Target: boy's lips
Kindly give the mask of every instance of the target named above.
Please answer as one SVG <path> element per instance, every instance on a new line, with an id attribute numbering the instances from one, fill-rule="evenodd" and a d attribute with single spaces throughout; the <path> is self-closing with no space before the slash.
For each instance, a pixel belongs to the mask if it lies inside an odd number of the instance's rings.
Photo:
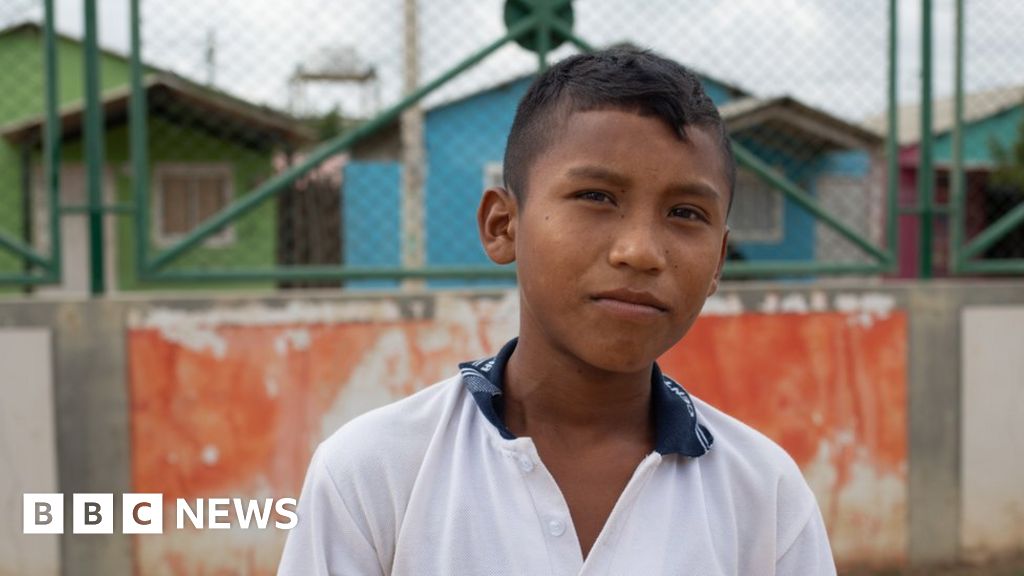
<path id="1" fill-rule="evenodd" d="M 594 300 L 604 300 L 642 306 L 657 310 L 659 312 L 668 312 L 668 305 L 648 292 L 621 288 L 594 294 L 591 298 Z"/>

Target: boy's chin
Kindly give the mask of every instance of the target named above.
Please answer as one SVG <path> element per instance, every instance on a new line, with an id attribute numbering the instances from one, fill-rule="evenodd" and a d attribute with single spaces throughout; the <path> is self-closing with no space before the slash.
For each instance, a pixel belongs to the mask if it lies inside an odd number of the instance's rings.
<path id="1" fill-rule="evenodd" d="M 663 347 L 651 342 L 617 342 L 613 340 L 592 342 L 585 346 L 578 353 L 582 360 L 596 368 L 609 372 L 620 373 L 633 373 L 648 369 L 655 360 L 672 345 Z"/>

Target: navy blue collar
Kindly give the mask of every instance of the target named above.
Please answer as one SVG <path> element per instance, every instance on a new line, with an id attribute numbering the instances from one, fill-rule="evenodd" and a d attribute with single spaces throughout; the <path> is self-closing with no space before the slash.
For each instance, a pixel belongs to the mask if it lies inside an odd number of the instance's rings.
<path id="1" fill-rule="evenodd" d="M 712 447 L 713 438 L 708 429 L 700 423 L 692 400 L 685 390 L 677 383 L 661 373 L 658 365 L 654 362 L 651 379 L 652 391 L 651 399 L 654 411 L 656 439 L 655 450 L 663 455 L 676 453 L 691 457 L 700 457 Z M 486 419 L 498 429 L 503 438 L 514 439 L 515 435 L 509 430 L 502 419 L 503 413 L 502 390 L 504 369 L 519 339 L 513 338 L 493 357 L 459 364 L 463 382 Z"/>

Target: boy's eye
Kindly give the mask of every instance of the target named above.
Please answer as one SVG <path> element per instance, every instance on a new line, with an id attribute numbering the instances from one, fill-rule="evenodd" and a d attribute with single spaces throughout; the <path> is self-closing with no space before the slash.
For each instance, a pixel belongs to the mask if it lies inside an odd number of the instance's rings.
<path id="1" fill-rule="evenodd" d="M 683 206 L 681 207 L 676 207 L 670 210 L 670 216 L 682 218 L 688 220 L 706 221 L 709 219 L 700 211 L 690 207 Z"/>
<path id="2" fill-rule="evenodd" d="M 600 202 L 604 202 L 606 201 L 614 203 L 612 197 L 608 194 L 604 192 L 596 190 L 585 190 L 576 195 L 578 198 Z"/>

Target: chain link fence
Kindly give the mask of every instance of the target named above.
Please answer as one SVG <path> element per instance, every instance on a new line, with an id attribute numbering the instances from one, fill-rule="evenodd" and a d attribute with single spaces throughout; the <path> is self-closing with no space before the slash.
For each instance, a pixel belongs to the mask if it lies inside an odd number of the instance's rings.
<path id="1" fill-rule="evenodd" d="M 3 133 L 0 139 L 0 279 L 0 291 L 15 290 L 9 286 L 22 278 L 32 277 L 36 267 L 26 253 L 35 253 L 43 261 L 51 253 L 49 211 L 46 205 L 40 163 L 41 138 L 39 132 L 28 131 L 21 138 L 14 134 L 16 129 L 44 117 L 44 59 L 41 49 L 41 34 L 24 24 L 31 22 L 39 23 L 37 1 L 13 0 L 0 7 L 0 62 L 2 93 L 0 97 L 0 127 Z"/>
<path id="2" fill-rule="evenodd" d="M 959 185 L 961 199 L 957 200 L 957 172 L 948 168 L 955 163 L 956 145 L 952 132 L 938 135 L 936 144 L 938 160 L 952 154 L 955 160 L 937 170 L 937 195 L 940 203 L 948 196 L 953 206 L 954 225 L 961 227 L 952 233 L 954 244 L 964 243 L 960 262 L 954 262 L 955 268 L 984 273 L 1005 269 L 1024 274 L 1024 62 L 1014 54 L 1019 48 L 1019 37 L 1014 32 L 1024 20 L 1024 7 L 1020 3 L 986 2 L 968 2 L 964 7 L 964 52 L 961 142 L 962 170 Z M 943 126 L 951 126 L 948 99 L 935 104 Z"/>
<path id="3" fill-rule="evenodd" d="M 242 286 L 384 288 L 427 282 L 430 286 L 511 284 L 514 272 L 489 263 L 477 238 L 475 211 L 482 189 L 502 182 L 501 158 L 516 104 L 538 67 L 538 54 L 511 40 L 466 66 L 530 14 L 536 1 L 303 0 L 286 6 L 267 0 L 196 1 L 185 4 L 139 0 L 145 144 L 133 153 L 131 3 L 98 3 L 104 133 L 105 271 L 109 291 L 230 283 Z M 550 38 L 549 63 L 583 49 L 625 44 L 651 48 L 696 70 L 719 107 L 741 152 L 727 273 L 735 277 L 849 274 L 914 276 L 919 246 L 916 152 L 919 145 L 920 3 L 898 3 L 895 50 L 890 50 L 890 1 L 660 0 L 626 5 L 605 0 L 578 0 L 556 10 L 556 17 L 580 42 Z M 964 223 L 961 243 L 970 242 L 1021 204 L 1021 121 L 1024 98 L 1023 42 L 1014 31 L 1024 22 L 1022 8 L 1010 0 L 966 2 L 964 210 L 951 203 L 951 108 L 954 1 L 935 1 L 935 232 L 931 241 L 939 273 L 953 271 L 956 221 Z M 49 206 L 42 176 L 44 9 L 41 1 L 15 0 L 0 7 L 0 52 L 5 96 L 0 101 L 0 232 L 48 254 Z M 83 1 L 54 2 L 61 125 L 61 206 L 83 205 L 86 145 L 83 139 Z M 61 283 L 50 290 L 75 290 L 87 285 L 90 238 L 84 213 L 71 210 L 59 218 L 64 245 Z M 889 72 L 893 56 L 898 58 L 895 92 L 900 119 L 897 157 L 887 153 Z M 1016 226 L 974 257 L 1021 259 L 1023 226 Z M 25 259 L 0 248 L 0 273 L 25 273 Z M 400 111 L 403 98 L 455 70 L 450 79 Z M 225 210 L 230 214 L 215 231 L 208 226 Z"/>

